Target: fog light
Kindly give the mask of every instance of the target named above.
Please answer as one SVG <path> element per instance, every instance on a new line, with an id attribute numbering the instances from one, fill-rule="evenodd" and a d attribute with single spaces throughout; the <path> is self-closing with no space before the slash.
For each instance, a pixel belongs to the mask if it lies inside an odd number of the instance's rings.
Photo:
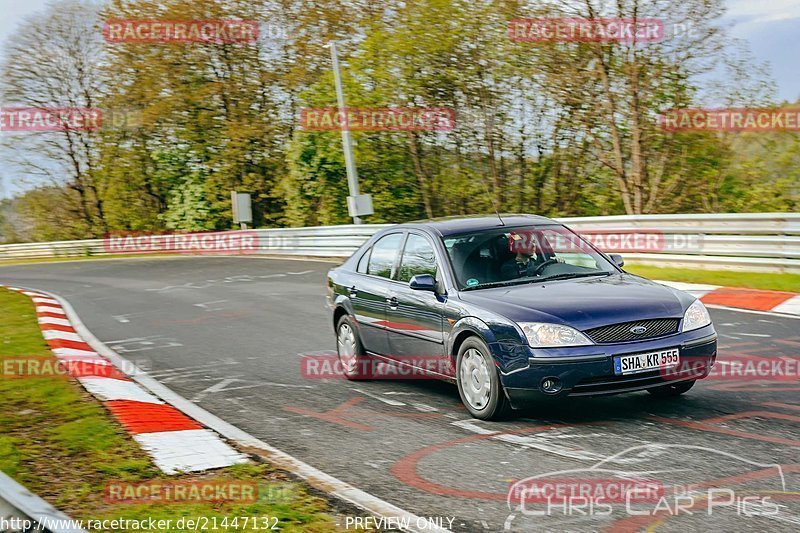
<path id="1" fill-rule="evenodd" d="M 562 389 L 562 385 L 559 379 L 554 377 L 549 377 L 543 379 L 540 385 L 542 391 L 547 394 L 556 394 Z"/>

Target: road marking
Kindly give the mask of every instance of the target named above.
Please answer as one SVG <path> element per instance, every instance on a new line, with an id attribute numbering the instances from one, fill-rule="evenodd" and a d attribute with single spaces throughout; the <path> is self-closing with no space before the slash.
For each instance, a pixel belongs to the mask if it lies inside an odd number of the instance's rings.
<path id="1" fill-rule="evenodd" d="M 604 437 L 608 435 L 600 433 L 585 435 L 566 435 L 563 431 L 551 430 L 531 435 L 522 435 L 493 431 L 480 426 L 472 419 L 463 419 L 450 424 L 479 435 L 491 436 L 491 439 L 535 449 L 563 457 L 587 461 L 594 461 L 604 459 L 603 455 L 554 443 L 550 440 L 562 438 Z"/>
<path id="2" fill-rule="evenodd" d="M 201 391 L 195 395 L 192 401 L 197 402 L 201 399 L 206 395 L 210 393 L 215 393 L 220 391 L 224 389 L 227 385 L 236 381 L 236 379 L 224 379 L 219 382 Z"/>
<path id="3" fill-rule="evenodd" d="M 188 282 L 181 285 L 170 285 L 159 288 L 148 288 L 144 291 L 159 292 L 164 292 L 175 289 L 203 289 L 207 288 L 211 286 L 211 284 L 207 284 L 203 286 L 199 286 L 194 284 L 194 282 Z"/>
<path id="4" fill-rule="evenodd" d="M 142 315 L 146 313 L 140 312 L 136 312 L 138 313 L 123 314 L 117 315 L 112 315 L 112 317 L 116 320 L 121 323 L 130 323 L 130 318 L 136 316 Z"/>
<path id="5" fill-rule="evenodd" d="M 730 429 L 721 425 L 725 422 L 750 418 L 760 418 L 784 420 L 796 423 L 800 422 L 800 417 L 778 413 L 759 411 L 746 411 L 728 415 L 698 420 L 687 420 L 657 416 L 649 416 L 648 418 L 655 421 L 698 430 L 708 432 L 717 433 L 729 436 L 766 442 L 793 447 L 800 446 L 800 441 L 786 438 Z"/>
<path id="6" fill-rule="evenodd" d="M 771 338 L 771 335 L 765 334 L 744 333 L 738 333 L 741 335 L 747 337 L 769 338 Z"/>
<path id="7" fill-rule="evenodd" d="M 195 306 L 202 308 L 206 311 L 210 312 L 219 311 L 225 309 L 222 307 L 209 307 L 213 304 L 218 304 L 223 303 L 229 300 L 215 300 L 211 301 L 193 304 Z"/>
<path id="8" fill-rule="evenodd" d="M 361 389 L 352 389 L 355 391 L 382 402 L 388 405 L 393 406 L 405 406 L 406 404 L 402 402 L 383 397 L 377 394 L 368 392 Z"/>
<path id="9" fill-rule="evenodd" d="M 109 342 L 113 349 L 119 352 L 126 353 L 130 353 L 142 351 L 147 351 L 160 348 L 182 347 L 184 345 L 173 339 L 164 337 L 154 336 L 143 338 L 133 338 L 110 341 Z M 140 348 L 128 348 L 124 345 L 140 345 Z M 155 341 L 162 341 L 166 342 L 157 344 Z"/>
<path id="10" fill-rule="evenodd" d="M 421 403 L 416 402 L 411 404 L 414 408 L 420 411 L 425 412 L 439 412 L 438 408 Z"/>
<path id="11" fill-rule="evenodd" d="M 290 388 L 297 388 L 312 389 L 316 387 L 308 385 L 300 385 L 279 383 L 275 382 L 263 381 L 256 383 L 250 381 L 237 378 L 226 378 L 218 383 L 207 388 L 196 394 L 192 399 L 193 402 L 198 402 L 209 394 L 214 393 L 255 388 L 266 386 L 272 386 Z M 250 383 L 251 384 L 232 387 L 228 386 L 236 382 Z"/>

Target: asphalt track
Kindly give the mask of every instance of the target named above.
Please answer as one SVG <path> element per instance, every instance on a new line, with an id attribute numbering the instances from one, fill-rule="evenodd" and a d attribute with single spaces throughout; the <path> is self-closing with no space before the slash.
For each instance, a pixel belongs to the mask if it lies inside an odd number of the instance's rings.
<path id="1" fill-rule="evenodd" d="M 241 257 L 197 257 L 90 261 L 0 267 L 0 283 L 50 291 L 68 299 L 89 329 L 102 341 L 178 393 L 234 425 L 316 467 L 419 516 L 454 517 L 453 531 L 570 531 L 629 530 L 690 531 L 725 530 L 798 531 L 800 525 L 800 383 L 795 379 L 706 379 L 681 398 L 660 401 L 645 393 L 571 400 L 537 406 L 508 421 L 491 423 L 471 419 L 462 407 L 455 386 L 430 380 L 386 380 L 355 383 L 339 380 L 311 380 L 301 376 L 301 359 L 308 354 L 331 353 L 335 346 L 329 313 L 324 304 L 324 278 L 330 263 Z M 663 485 L 665 498 L 632 503 L 629 512 L 623 500 L 608 507 L 550 506 L 529 501 L 522 510 L 506 500 L 511 483 L 537 475 L 548 480 L 617 479 L 620 472 L 636 472 Z M 800 358 L 800 319 L 712 308 L 711 313 L 720 336 L 719 359 L 723 364 L 752 355 L 788 364 Z"/>

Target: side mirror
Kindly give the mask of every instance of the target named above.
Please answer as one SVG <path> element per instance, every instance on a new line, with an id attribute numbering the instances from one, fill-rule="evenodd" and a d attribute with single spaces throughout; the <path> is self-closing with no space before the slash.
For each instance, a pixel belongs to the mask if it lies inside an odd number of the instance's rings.
<path id="1" fill-rule="evenodd" d="M 413 290 L 429 291 L 433 292 L 435 291 L 436 281 L 433 275 L 427 274 L 420 274 L 412 277 L 409 283 L 409 287 Z"/>
<path id="2" fill-rule="evenodd" d="M 623 267 L 625 263 L 625 262 L 622 256 L 618 254 L 610 254 L 610 257 L 613 262 L 619 267 Z"/>

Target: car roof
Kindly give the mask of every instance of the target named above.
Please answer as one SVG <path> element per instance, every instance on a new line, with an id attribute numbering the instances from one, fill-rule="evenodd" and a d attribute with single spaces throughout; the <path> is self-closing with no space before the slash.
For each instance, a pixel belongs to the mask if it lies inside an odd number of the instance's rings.
<path id="1" fill-rule="evenodd" d="M 507 227 L 514 227 L 534 225 L 561 225 L 556 221 L 545 217 L 534 215 L 503 214 L 499 215 L 483 215 L 444 217 L 405 223 L 392 227 L 395 229 L 404 227 L 433 230 L 443 236 Z"/>

